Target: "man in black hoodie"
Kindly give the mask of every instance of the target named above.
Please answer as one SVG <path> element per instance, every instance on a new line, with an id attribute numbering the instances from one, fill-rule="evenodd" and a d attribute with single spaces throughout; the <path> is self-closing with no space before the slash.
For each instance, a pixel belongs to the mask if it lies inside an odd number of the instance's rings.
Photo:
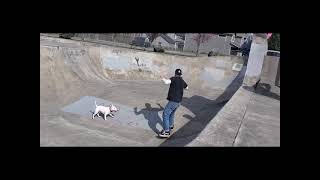
<path id="1" fill-rule="evenodd" d="M 247 65 L 250 52 L 251 48 L 252 41 L 252 37 L 248 36 L 245 40 L 245 42 L 241 45 L 240 50 L 242 53 L 243 58 L 244 56 L 244 65 Z"/>
<path id="2" fill-rule="evenodd" d="M 187 84 L 182 78 L 182 73 L 181 69 L 176 69 L 175 72 L 175 76 L 170 78 L 171 79 L 162 78 L 162 81 L 166 84 L 170 84 L 170 88 L 169 88 L 167 100 L 169 101 L 166 106 L 163 112 L 163 129 L 159 135 L 161 137 L 162 137 L 166 138 L 170 136 L 170 132 L 174 127 L 174 115 L 182 100 L 183 94 L 184 89 L 188 89 L 188 85 Z"/>

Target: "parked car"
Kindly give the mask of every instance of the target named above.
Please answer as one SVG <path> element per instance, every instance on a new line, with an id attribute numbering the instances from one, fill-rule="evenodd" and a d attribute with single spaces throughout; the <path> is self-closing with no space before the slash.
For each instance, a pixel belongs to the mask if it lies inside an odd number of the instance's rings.
<path id="1" fill-rule="evenodd" d="M 129 44 L 131 45 L 143 47 L 151 47 L 151 43 L 145 40 L 147 39 L 144 37 L 135 37 L 131 43 Z"/>
<path id="2" fill-rule="evenodd" d="M 75 33 L 60 33 L 59 36 L 61 38 L 69 39 L 74 36 Z"/>

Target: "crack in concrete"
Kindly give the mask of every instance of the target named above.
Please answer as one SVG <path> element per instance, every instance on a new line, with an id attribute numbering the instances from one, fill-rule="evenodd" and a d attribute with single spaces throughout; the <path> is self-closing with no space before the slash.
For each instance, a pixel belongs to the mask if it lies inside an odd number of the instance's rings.
<path id="1" fill-rule="evenodd" d="M 237 138 L 241 127 L 243 122 L 244 122 L 244 118 L 246 114 L 248 107 L 248 106 L 250 103 L 253 96 L 253 93 L 251 93 L 248 103 L 246 106 L 245 111 L 244 113 L 240 124 L 235 137 L 233 141 L 232 146 L 234 147 L 235 142 Z"/>

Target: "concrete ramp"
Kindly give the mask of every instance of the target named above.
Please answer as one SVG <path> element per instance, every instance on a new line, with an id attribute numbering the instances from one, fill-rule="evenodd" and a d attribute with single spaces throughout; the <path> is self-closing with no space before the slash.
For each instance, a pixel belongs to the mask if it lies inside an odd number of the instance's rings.
<path id="1" fill-rule="evenodd" d="M 280 65 L 278 57 L 264 56 L 267 49 L 267 43 L 265 39 L 258 38 L 254 38 L 253 43 L 253 48 L 251 48 L 249 59 L 244 82 L 232 97 L 214 117 L 210 121 L 206 127 L 192 140 L 188 142 L 187 146 L 252 146 L 273 146 L 280 147 Z M 279 86 L 274 86 L 279 84 Z"/>

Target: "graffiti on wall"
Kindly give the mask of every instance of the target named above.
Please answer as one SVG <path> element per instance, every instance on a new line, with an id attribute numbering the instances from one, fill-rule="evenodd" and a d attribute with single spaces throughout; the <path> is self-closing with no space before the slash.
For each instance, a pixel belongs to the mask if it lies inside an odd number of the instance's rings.
<path id="1" fill-rule="evenodd" d="M 114 49 L 113 48 L 112 53 L 119 55 L 121 52 L 122 51 L 118 49 Z"/>
<path id="2" fill-rule="evenodd" d="M 118 70 L 129 71 L 131 70 L 141 72 L 146 72 L 150 73 L 151 71 L 150 66 L 151 68 L 151 66 L 150 62 L 143 60 L 139 57 L 131 57 L 119 55 L 109 55 L 102 58 L 104 67 L 110 70 Z"/>

